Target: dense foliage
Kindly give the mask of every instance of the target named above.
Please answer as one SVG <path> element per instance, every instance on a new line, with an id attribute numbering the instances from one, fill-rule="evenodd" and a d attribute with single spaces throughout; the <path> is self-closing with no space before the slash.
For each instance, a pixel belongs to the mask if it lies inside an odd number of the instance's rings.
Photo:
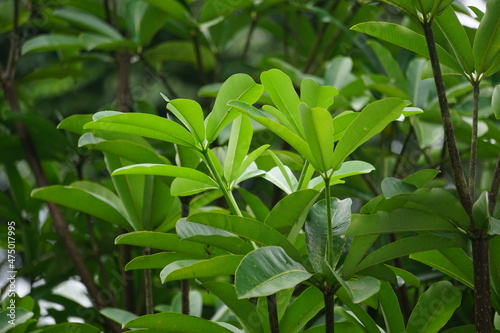
<path id="1" fill-rule="evenodd" d="M 0 2 L 0 148 L 0 245 L 6 249 L 1 272 L 2 303 L 0 332 L 254 332 L 492 332 L 500 330 L 500 216 L 497 209 L 500 180 L 500 0 L 488 0 L 485 10 L 452 0 L 318 1 L 294 0 L 125 0 L 7 0 Z M 82 296 L 66 289 L 77 282 L 86 288 Z M 468 19 L 474 27 L 462 25 Z"/>

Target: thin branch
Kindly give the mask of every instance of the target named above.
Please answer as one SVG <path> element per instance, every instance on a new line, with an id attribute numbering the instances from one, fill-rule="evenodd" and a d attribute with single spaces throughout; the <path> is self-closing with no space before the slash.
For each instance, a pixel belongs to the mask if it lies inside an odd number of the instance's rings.
<path id="1" fill-rule="evenodd" d="M 471 221 L 473 224 L 472 211 L 473 202 L 470 194 L 459 154 L 454 128 L 452 122 L 443 79 L 439 62 L 435 39 L 431 22 L 425 22 L 422 24 L 424 31 L 426 40 L 434 76 L 434 80 L 437 92 L 441 113 L 447 146 L 450 159 L 452 172 L 460 201 L 469 215 Z"/>
<path id="2" fill-rule="evenodd" d="M 241 55 L 241 60 L 242 62 L 246 60 L 250 46 L 252 36 L 255 30 L 257 23 L 258 19 L 257 14 L 256 14 L 252 12 L 251 22 L 248 33 L 246 39 L 245 45 L 243 51 Z"/>

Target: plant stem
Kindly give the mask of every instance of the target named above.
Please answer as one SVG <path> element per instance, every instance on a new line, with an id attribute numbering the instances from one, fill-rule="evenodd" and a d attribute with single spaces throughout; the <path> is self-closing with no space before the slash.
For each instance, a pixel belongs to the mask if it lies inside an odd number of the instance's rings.
<path id="1" fill-rule="evenodd" d="M 334 333 L 334 298 L 335 290 L 330 287 L 326 287 L 328 288 L 324 291 L 325 317 L 325 333 Z"/>
<path id="2" fill-rule="evenodd" d="M 234 215 L 243 216 L 231 192 L 227 187 L 226 183 L 222 179 L 217 170 L 209 154 L 208 155 L 208 150 L 202 151 L 202 153 L 209 169 L 211 173 L 218 185 L 220 190 L 222 191 L 231 212 Z"/>
<path id="3" fill-rule="evenodd" d="M 471 146 L 470 158 L 469 173 L 469 190 L 471 199 L 474 200 L 475 196 L 475 181 L 476 175 L 477 153 L 477 149 L 478 127 L 478 115 L 479 87 L 479 82 L 477 81 L 472 82 L 473 88 L 473 121 L 472 125 Z"/>
<path id="4" fill-rule="evenodd" d="M 326 256 L 328 265 L 330 265 L 332 269 L 335 269 L 332 264 L 333 264 L 333 239 L 332 235 L 333 231 L 332 218 L 331 195 L 330 184 L 330 179 L 327 175 L 323 175 L 325 186 L 324 193 L 325 191 L 325 198 L 327 214 L 327 237 Z"/>
<path id="5" fill-rule="evenodd" d="M 267 296 L 268 311 L 270 324 L 270 332 L 273 333 L 278 333 L 280 332 L 277 311 L 277 307 L 276 294 L 272 294 L 272 295 Z"/>
<path id="6" fill-rule="evenodd" d="M 492 333 L 491 309 L 490 286 L 489 261 L 489 239 L 486 234 L 472 239 L 472 247 L 474 271 L 474 289 L 475 319 L 476 333 Z"/>
<path id="7" fill-rule="evenodd" d="M 472 213 L 472 208 L 473 204 L 467 184 L 458 149 L 457 143 L 446 94 L 443 77 L 440 67 L 435 39 L 432 27 L 432 22 L 427 22 L 427 21 L 422 24 L 424 31 L 432 67 L 433 71 L 435 84 L 437 92 L 441 113 L 447 146 L 448 151 L 450 158 L 452 172 L 454 179 L 456 188 L 461 202 L 469 216 L 472 224 L 474 224 Z"/>
<path id="8" fill-rule="evenodd" d="M 248 54 L 249 48 L 250 48 L 251 38 L 255 30 L 257 23 L 258 18 L 256 13 L 252 11 L 251 16 L 251 22 L 248 33 L 246 39 L 245 45 L 243 51 L 241 55 L 241 62 L 245 61 Z"/>

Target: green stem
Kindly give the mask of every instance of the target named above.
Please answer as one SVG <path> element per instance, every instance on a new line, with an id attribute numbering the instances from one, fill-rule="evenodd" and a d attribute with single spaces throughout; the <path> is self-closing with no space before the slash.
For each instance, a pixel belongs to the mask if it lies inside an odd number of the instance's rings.
<path id="1" fill-rule="evenodd" d="M 479 82 L 476 81 L 472 83 L 473 87 L 473 121 L 472 125 L 471 148 L 470 158 L 469 173 L 469 190 L 471 199 L 474 200 L 475 196 L 475 181 L 476 175 L 477 153 L 477 149 L 478 127 L 478 114 L 479 86 Z"/>
<path id="2" fill-rule="evenodd" d="M 227 184 L 223 180 L 219 174 L 209 154 L 208 155 L 208 150 L 202 151 L 202 153 L 209 169 L 217 184 L 219 188 L 222 192 L 224 197 L 225 198 L 231 212 L 234 215 L 242 216 L 241 210 L 239 208 L 231 192 L 227 187 Z"/>
<path id="3" fill-rule="evenodd" d="M 332 218 L 331 193 L 330 186 L 330 179 L 327 175 L 323 175 L 325 186 L 324 193 L 325 191 L 325 196 L 327 215 L 327 239 L 326 254 L 327 262 L 334 270 L 333 263 L 333 240 L 332 235 L 333 231 Z"/>

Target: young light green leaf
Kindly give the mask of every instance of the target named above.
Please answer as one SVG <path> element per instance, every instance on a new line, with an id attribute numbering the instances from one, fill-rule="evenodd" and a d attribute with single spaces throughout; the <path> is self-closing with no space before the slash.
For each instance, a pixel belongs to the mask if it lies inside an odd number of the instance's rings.
<path id="1" fill-rule="evenodd" d="M 424 57 L 429 58 L 425 37 L 418 33 L 405 27 L 393 23 L 379 22 L 363 22 L 352 27 L 351 29 L 370 35 L 389 42 L 414 52 Z M 461 66 L 457 62 L 454 57 L 449 54 L 444 48 L 437 44 L 437 50 L 440 63 L 460 73 L 462 72 Z"/>
<path id="2" fill-rule="evenodd" d="M 396 98 L 387 98 L 370 104 L 363 109 L 361 113 L 349 126 L 335 148 L 332 159 L 332 171 L 338 170 L 345 158 L 363 143 L 381 131 L 391 122 L 397 119 L 400 115 L 406 104 L 403 100 Z"/>
<path id="3" fill-rule="evenodd" d="M 224 163 L 224 176 L 226 181 L 230 183 L 236 180 L 239 175 L 238 172 L 246 156 L 251 144 L 253 133 L 252 125 L 250 119 L 241 113 L 232 123 L 231 132 L 229 142 Z"/>
<path id="4" fill-rule="evenodd" d="M 374 170 L 376 170 L 374 166 L 366 162 L 360 161 L 348 161 L 343 163 L 339 169 L 334 172 L 330 178 L 331 183 L 344 178 L 356 175 L 369 173 Z"/>
<path id="5" fill-rule="evenodd" d="M 293 260 L 281 247 L 275 246 L 270 246 L 257 249 L 246 255 L 238 267 L 235 274 L 235 287 L 238 298 L 245 298 L 267 296 L 282 290 L 294 287 L 299 283 L 306 280 L 312 276 L 301 264 Z"/>
<path id="6" fill-rule="evenodd" d="M 129 321 L 133 319 L 138 318 L 138 316 L 130 312 L 117 308 L 105 308 L 99 311 L 103 316 L 104 316 L 122 325 Z"/>
<path id="7" fill-rule="evenodd" d="M 472 289 L 474 288 L 473 271 L 473 265 L 472 260 L 461 248 L 445 248 L 447 249 L 434 250 L 423 252 L 410 254 L 410 258 L 425 264 L 438 270 L 457 280 Z"/>
<path id="8" fill-rule="evenodd" d="M 127 166 L 116 170 L 112 174 L 113 176 L 120 175 L 128 175 L 132 174 L 151 175 L 164 176 L 188 179 L 209 185 L 217 188 L 217 183 L 211 178 L 204 173 L 200 171 L 193 169 L 189 168 L 170 165 L 160 164 L 146 164 L 139 164 Z"/>
<path id="9" fill-rule="evenodd" d="M 331 114 L 326 109 L 318 107 L 310 108 L 304 103 L 300 104 L 300 116 L 304 132 L 305 138 L 309 145 L 313 158 L 309 162 L 314 165 L 316 169 L 325 172 L 330 169 L 332 163 L 332 159 L 334 143 L 333 139 L 334 135 L 334 129 Z"/>
<path id="10" fill-rule="evenodd" d="M 271 97 L 275 105 L 285 116 L 291 126 L 289 129 L 297 135 L 304 137 L 300 119 L 299 110 L 300 99 L 293 86 L 291 79 L 283 72 L 277 69 L 272 69 L 261 74 L 261 81 L 264 87 L 264 89 Z"/>
<path id="11" fill-rule="evenodd" d="M 324 307 L 323 295 L 319 289 L 313 286 L 310 286 L 298 296 L 295 299 L 287 308 L 283 316 L 280 321 L 280 332 L 297 333 Z"/>
<path id="12" fill-rule="evenodd" d="M 257 101 L 262 94 L 263 90 L 262 85 L 256 84 L 252 78 L 245 74 L 235 74 L 226 80 L 222 86 L 216 98 L 214 106 L 212 110 L 205 120 L 206 136 L 208 143 L 210 143 L 214 141 L 222 129 L 226 126 L 240 114 L 227 103 L 230 101 L 240 101 L 244 103 L 252 104 Z"/>
<path id="13" fill-rule="evenodd" d="M 171 120 L 154 115 L 137 113 L 125 113 L 106 116 L 85 125 L 83 129 L 96 129 L 130 134 L 139 135 L 145 137 L 161 140 L 191 147 L 195 147 L 195 143 L 193 137 L 185 128 Z"/>
<path id="14" fill-rule="evenodd" d="M 202 333 L 212 332 L 229 333 L 233 333 L 235 332 L 217 323 L 199 317 L 187 315 L 175 312 L 163 312 L 149 315 L 145 315 L 127 322 L 123 327 L 126 328 L 141 328 L 150 329 L 145 332 L 153 332 L 157 333 L 164 332 L 179 332 Z"/>
<path id="15" fill-rule="evenodd" d="M 462 24 L 458 19 L 454 9 L 449 5 L 440 15 L 436 16 L 436 21 L 442 32 L 449 43 L 464 72 L 471 75 L 474 69 L 474 59 L 470 42 L 467 34 Z"/>
<path id="16" fill-rule="evenodd" d="M 493 68 L 496 68 L 500 61 L 500 19 L 500 1 L 488 1 L 486 5 L 486 11 L 484 17 L 482 18 L 475 36 L 473 46 L 473 51 L 475 67 L 476 72 L 478 75 L 487 72 Z"/>
<path id="17" fill-rule="evenodd" d="M 170 101 L 167 105 L 167 109 L 171 111 L 190 131 L 196 138 L 201 148 L 204 144 L 205 138 L 205 131 L 204 122 L 203 111 L 201 107 L 196 101 L 185 99 L 176 99 Z"/>
<path id="18" fill-rule="evenodd" d="M 245 103 L 237 101 L 231 101 L 227 104 L 234 107 L 261 124 L 270 130 L 288 143 L 303 156 L 308 160 L 312 159 L 312 155 L 310 150 L 306 141 L 294 132 L 283 125 L 265 116 L 261 111 L 254 107 Z"/>
<path id="19" fill-rule="evenodd" d="M 408 321 L 406 332 L 409 333 L 430 333 L 437 332 L 446 324 L 453 314 L 456 309 L 460 306 L 462 294 L 459 288 L 455 287 L 448 281 L 441 281 L 435 283 L 425 292 L 421 295 Z"/>
<path id="20" fill-rule="evenodd" d="M 340 140 L 349 126 L 360 114 L 359 112 L 347 111 L 345 111 L 338 115 L 333 119 L 334 135 L 334 142 L 336 142 Z"/>
<path id="21" fill-rule="evenodd" d="M 336 88 L 332 86 L 321 86 L 312 79 L 304 79 L 301 83 L 300 94 L 301 92 L 300 100 L 304 103 L 310 108 L 320 107 L 321 108 L 327 109 L 333 104 L 335 96 L 339 94 Z"/>
<path id="22" fill-rule="evenodd" d="M 167 265 L 160 273 L 160 276 L 162 283 L 178 280 L 185 279 L 221 276 L 234 274 L 243 257 L 242 255 L 222 255 L 210 259 L 202 260 L 180 260 Z"/>

